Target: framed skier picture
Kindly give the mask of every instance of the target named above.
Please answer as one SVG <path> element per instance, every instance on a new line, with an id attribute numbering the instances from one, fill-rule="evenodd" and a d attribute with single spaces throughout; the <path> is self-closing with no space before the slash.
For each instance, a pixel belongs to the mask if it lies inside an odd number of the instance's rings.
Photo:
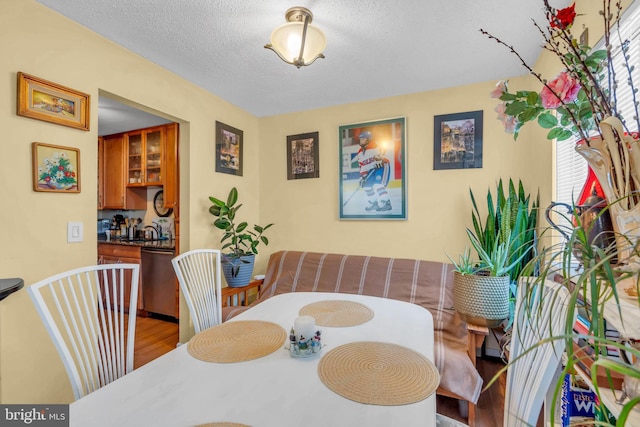
<path id="1" fill-rule="evenodd" d="M 405 149 L 406 145 L 406 133 L 405 118 L 394 118 L 340 126 L 339 131 L 340 156 L 339 179 L 339 218 L 361 220 L 407 220 L 407 214 Z"/>

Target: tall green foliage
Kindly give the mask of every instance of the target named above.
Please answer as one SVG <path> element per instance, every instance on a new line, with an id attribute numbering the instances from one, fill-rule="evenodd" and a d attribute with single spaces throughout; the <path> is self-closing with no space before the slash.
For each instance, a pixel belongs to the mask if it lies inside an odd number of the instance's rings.
<path id="1" fill-rule="evenodd" d="M 581 339 L 588 341 L 593 350 L 591 356 L 594 360 L 590 374 L 596 393 L 604 389 L 614 389 L 613 384 L 596 380 L 601 368 L 608 370 L 607 376 L 614 372 L 626 376 L 625 381 L 640 381 L 640 367 L 621 358 L 616 359 L 609 356 L 611 348 L 640 360 L 640 349 L 626 345 L 627 335 L 635 336 L 633 331 L 637 329 L 637 310 L 633 306 L 640 302 L 640 297 L 628 297 L 624 289 L 630 287 L 637 292 L 640 287 L 640 272 L 634 263 L 640 256 L 640 245 L 636 237 L 626 236 L 630 251 L 629 259 L 619 259 L 615 252 L 590 243 L 592 239 L 589 226 L 582 222 L 579 214 L 574 209 L 569 220 L 575 225 L 568 240 L 542 248 L 533 260 L 525 266 L 522 275 L 528 277 L 519 284 L 518 292 L 524 292 L 528 298 L 546 298 L 545 304 L 555 304 L 557 295 L 544 296 L 537 290 L 547 280 L 553 280 L 569 291 L 568 312 L 562 333 L 553 335 L 529 348 L 520 357 L 524 356 L 542 345 L 549 345 L 558 340 L 565 341 L 564 368 L 554 389 L 552 414 L 560 396 L 563 377 L 584 363 L 584 355 L 576 353 L 574 343 Z M 633 425 L 627 422 L 630 414 L 640 406 L 640 396 L 633 396 L 627 400 L 623 398 L 616 426 Z M 573 330 L 578 310 L 589 326 L 587 334 Z M 606 320 L 610 321 L 612 325 L 620 324 L 623 333 L 621 339 L 609 336 Z M 525 318 L 530 318 L 529 307 L 525 304 L 522 308 Z M 581 268 L 575 269 L 574 257 L 581 259 Z M 502 372 L 498 372 L 486 387 L 497 380 Z M 535 325 L 540 328 L 551 328 L 550 324 Z M 553 232 L 552 228 L 545 228 L 540 233 Z M 597 425 L 608 426 L 612 424 L 603 422 Z M 616 397 L 621 397 L 620 391 L 616 391 Z M 624 303 L 622 299 L 634 298 Z M 523 327 L 530 327 L 526 321 Z M 605 320 L 605 312 L 610 318 Z M 539 269 L 539 274 L 533 274 Z M 508 362 L 514 363 L 517 359 Z"/>
<path id="2" fill-rule="evenodd" d="M 539 206 L 539 193 L 534 200 L 526 193 L 520 180 L 517 191 L 512 179 L 509 180 L 508 190 L 505 194 L 502 179 L 498 182 L 494 205 L 494 197 L 489 189 L 487 196 L 487 215 L 484 223 L 472 189 L 470 195 L 473 207 L 472 216 L 474 230 L 469 230 L 483 251 L 490 255 L 501 243 L 508 245 L 508 262 L 505 264 L 511 266 L 508 272 L 512 283 L 516 282 L 524 266 L 535 257 L 537 240 L 536 234 Z M 476 250 L 480 257 L 481 252 Z"/>

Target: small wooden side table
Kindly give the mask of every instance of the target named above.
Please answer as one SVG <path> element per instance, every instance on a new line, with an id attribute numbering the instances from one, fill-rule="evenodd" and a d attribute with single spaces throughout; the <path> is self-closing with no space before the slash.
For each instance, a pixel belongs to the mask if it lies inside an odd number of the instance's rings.
<path id="1" fill-rule="evenodd" d="M 231 306 L 247 306 L 249 303 L 249 298 L 255 294 L 256 297 L 259 293 L 264 280 L 252 280 L 249 284 L 243 287 L 226 287 L 222 289 L 222 307 Z"/>
<path id="2" fill-rule="evenodd" d="M 489 329 L 485 326 L 476 325 L 467 323 L 467 329 L 469 333 L 468 342 L 468 352 L 474 366 L 476 366 L 476 349 L 481 347 L 484 343 L 485 337 L 489 335 Z"/>
<path id="3" fill-rule="evenodd" d="M 467 323 L 468 337 L 468 350 L 469 356 L 475 368 L 476 365 L 476 350 L 484 344 L 485 337 L 489 335 L 489 331 L 488 327 Z M 468 408 L 468 423 L 470 427 L 475 426 L 475 418 L 476 406 L 469 401 Z"/>

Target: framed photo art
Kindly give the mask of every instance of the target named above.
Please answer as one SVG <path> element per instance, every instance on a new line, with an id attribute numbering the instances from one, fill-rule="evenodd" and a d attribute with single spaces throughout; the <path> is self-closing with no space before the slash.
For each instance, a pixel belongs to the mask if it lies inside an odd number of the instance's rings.
<path id="1" fill-rule="evenodd" d="M 482 168 L 482 144 L 483 122 L 483 110 L 434 116 L 434 170 L 447 169 Z"/>
<path id="2" fill-rule="evenodd" d="M 407 212 L 406 187 L 407 189 L 405 156 L 406 138 L 405 117 L 380 120 L 340 126 L 339 131 L 340 154 L 339 183 L 339 219 L 388 220 L 407 220 Z"/>
<path id="3" fill-rule="evenodd" d="M 18 71 L 17 82 L 17 114 L 23 116 L 83 130 L 90 131 L 90 95 Z"/>
<path id="4" fill-rule="evenodd" d="M 235 175 L 242 176 L 243 166 L 243 131 L 220 122 L 216 121 L 216 172 L 220 172 Z"/>
<path id="5" fill-rule="evenodd" d="M 287 136 L 287 180 L 310 178 L 319 178 L 319 132 L 311 132 L 302 134 Z"/>
<path id="6" fill-rule="evenodd" d="M 75 148 L 47 144 L 35 142 L 32 145 L 32 155 L 33 187 L 34 191 L 43 192 L 80 193 L 80 150 Z"/>

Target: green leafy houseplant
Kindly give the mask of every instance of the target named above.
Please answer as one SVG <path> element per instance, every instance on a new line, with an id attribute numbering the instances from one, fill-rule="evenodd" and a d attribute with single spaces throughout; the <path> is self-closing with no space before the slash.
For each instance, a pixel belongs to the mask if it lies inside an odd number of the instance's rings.
<path id="1" fill-rule="evenodd" d="M 622 340 L 611 335 L 605 315 L 616 318 L 623 328 L 629 328 L 627 333 L 639 330 L 636 321 L 639 301 L 623 302 L 628 297 L 618 284 L 623 283 L 637 292 L 640 285 L 640 272 L 636 266 L 623 268 L 615 260 L 616 254 L 590 243 L 590 230 L 581 224 L 579 215 L 573 212 L 575 225 L 568 241 L 544 247 L 523 269 L 522 276 L 526 277 L 519 286 L 519 292 L 525 292 L 528 297 L 537 298 L 535 292 L 545 280 L 553 280 L 569 291 L 568 314 L 561 335 L 554 336 L 526 350 L 521 357 L 535 350 L 538 346 L 549 345 L 556 340 L 565 340 L 564 370 L 555 386 L 554 402 L 558 402 L 564 376 L 584 364 L 584 355 L 576 352 L 573 344 L 582 339 L 593 348 L 593 360 L 592 369 L 583 373 L 591 378 L 595 392 L 599 395 L 604 389 L 613 388 L 613 383 L 603 385 L 597 381 L 598 368 L 608 370 L 608 375 L 615 373 L 623 375 L 625 385 L 640 384 L 640 349 L 627 346 L 624 339 L 626 333 L 621 333 Z M 640 403 L 640 396 L 632 395 L 623 400 L 615 426 L 626 426 L 630 411 Z M 575 331 L 575 320 L 578 313 L 586 319 L 589 328 L 587 334 Z M 612 347 L 636 358 L 636 363 L 617 358 L 610 358 Z M 630 240 L 629 245 L 634 246 L 632 251 L 636 256 L 639 248 Z M 581 267 L 576 270 L 575 257 L 581 259 Z M 500 372 L 488 383 L 487 388 L 499 377 Z M 615 398 L 623 397 L 621 391 L 615 391 Z M 554 304 L 553 297 L 547 297 L 547 304 Z M 550 233 L 552 229 L 544 229 L 541 234 Z M 611 424 L 603 422 L 597 425 L 610 426 Z M 538 325 L 549 329 L 552 325 Z M 508 364 L 501 372 L 507 369 Z"/>
<path id="2" fill-rule="evenodd" d="M 572 31 L 576 16 L 575 3 L 564 9 L 554 9 L 547 0 L 543 0 L 543 7 L 547 21 L 544 26 L 534 22 L 544 41 L 543 48 L 555 55 L 564 69 L 553 80 L 547 80 L 524 61 L 515 48 L 481 28 L 480 32 L 504 46 L 519 59 L 521 63 L 541 84 L 541 91 L 520 90 L 511 93 L 505 81 L 499 82 L 491 96 L 504 102 L 496 109 L 508 132 L 513 133 L 516 139 L 521 127 L 527 122 L 536 120 L 541 127 L 549 130 L 547 138 L 562 141 L 574 136 L 587 141 L 592 133 L 600 133 L 600 121 L 609 116 L 617 117 L 627 126 L 635 122 L 636 130 L 640 125 L 637 101 L 632 112 L 627 111 L 629 122 L 625 122 L 617 102 L 624 90 L 630 90 L 635 102 L 637 91 L 633 79 L 635 70 L 630 61 L 631 44 L 629 40 L 622 40 L 617 25 L 622 12 L 622 3 L 603 0 L 601 14 L 603 21 L 605 47 L 596 51 L 586 44 L 580 36 L 576 37 Z M 617 48 L 623 53 L 623 65 L 621 69 L 614 69 L 613 56 Z"/>
<path id="3" fill-rule="evenodd" d="M 216 228 L 225 231 L 220 241 L 223 244 L 221 248 L 222 251 L 228 250 L 223 258 L 222 263 L 232 263 L 232 277 L 236 277 L 240 269 L 241 263 L 248 263 L 250 262 L 241 258 L 244 257 L 258 254 L 258 246 L 262 242 L 265 246 L 269 244 L 268 238 L 262 234 L 274 224 L 272 223 L 265 226 L 254 225 L 252 230 L 248 228 L 248 223 L 243 221 L 236 224 L 236 214 L 243 204 L 237 204 L 238 200 L 238 190 L 233 186 L 228 195 L 226 201 L 213 197 L 208 197 L 213 205 L 209 209 L 210 214 L 217 218 L 212 222 Z"/>
<path id="4" fill-rule="evenodd" d="M 478 258 L 473 260 L 468 246 L 457 262 L 451 261 L 454 265 L 454 296 L 456 309 L 463 319 L 472 323 L 495 327 L 507 319 L 506 330 L 510 327 L 513 314 L 516 289 L 516 280 L 522 269 L 535 253 L 537 214 L 539 203 L 538 199 L 531 203 L 530 196 L 526 195 L 521 181 L 517 190 L 512 180 L 509 181 L 508 191 L 505 195 L 502 179 L 497 185 L 496 204 L 490 190 L 487 195 L 487 216 L 483 222 L 474 194 L 471 190 L 473 229 L 466 229 L 467 236 Z"/>
<path id="5" fill-rule="evenodd" d="M 495 203 L 491 191 L 487 191 L 487 214 L 483 223 L 474 194 L 470 189 L 470 196 L 473 208 L 472 215 L 473 231 L 468 229 L 467 233 L 477 253 L 482 258 L 481 251 L 486 254 L 483 258 L 494 257 L 497 250 L 501 250 L 507 254 L 507 259 L 504 264 L 512 282 L 516 282 L 523 268 L 535 255 L 535 248 L 537 243 L 536 230 L 538 219 L 539 203 L 539 195 L 532 201 L 531 196 L 526 194 L 522 181 L 519 181 L 517 191 L 513 181 L 510 179 L 506 194 L 502 180 L 498 182 L 496 190 Z M 503 244 L 496 244 L 501 240 Z"/>
<path id="6" fill-rule="evenodd" d="M 502 101 L 496 108 L 499 120 L 503 122 L 506 132 L 513 133 L 515 139 L 524 123 L 535 121 L 542 129 L 548 129 L 547 139 L 561 141 L 575 137 L 575 149 L 588 163 L 598 178 L 608 203 L 623 199 L 611 211 L 612 217 L 637 213 L 632 209 L 640 203 L 640 162 L 634 148 L 640 139 L 640 100 L 634 80 L 639 75 L 633 54 L 635 48 L 632 35 L 623 35 L 620 24 L 623 8 L 621 1 L 602 0 L 599 13 L 602 18 L 603 46 L 600 50 L 593 50 L 581 35 L 573 34 L 576 27 L 583 35 L 584 27 L 573 26 L 576 18 L 575 3 L 561 10 L 551 7 L 548 0 L 543 0 L 546 21 L 543 25 L 533 21 L 543 40 L 543 48 L 558 60 L 563 69 L 554 79 L 548 80 L 526 63 L 514 47 L 482 29 L 480 31 L 494 41 L 505 47 L 518 58 L 526 70 L 540 83 L 539 91 L 524 90 L 510 91 L 506 81 L 499 81 L 491 96 Z M 614 225 L 621 234 L 630 231 L 621 226 L 626 219 L 614 220 Z"/>

